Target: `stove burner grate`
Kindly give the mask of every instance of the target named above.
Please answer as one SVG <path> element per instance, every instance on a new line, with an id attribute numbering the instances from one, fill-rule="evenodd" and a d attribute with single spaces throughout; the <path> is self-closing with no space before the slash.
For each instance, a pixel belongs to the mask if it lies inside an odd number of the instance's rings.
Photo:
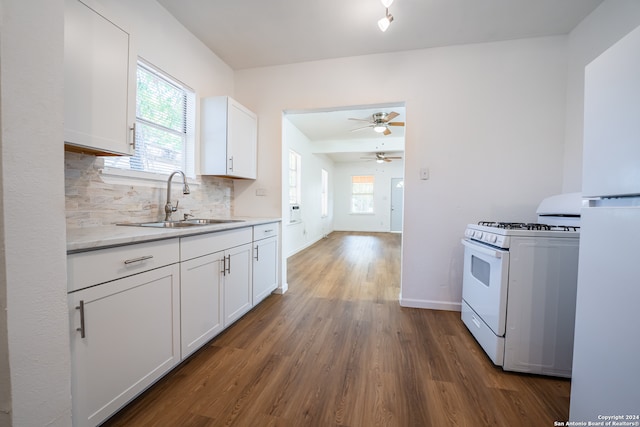
<path id="1" fill-rule="evenodd" d="M 555 231 L 578 231 L 580 227 L 576 226 L 556 225 L 552 225 L 536 223 L 505 222 L 485 221 L 480 221 L 478 225 L 491 227 L 498 228 L 514 230 L 532 230 Z"/>

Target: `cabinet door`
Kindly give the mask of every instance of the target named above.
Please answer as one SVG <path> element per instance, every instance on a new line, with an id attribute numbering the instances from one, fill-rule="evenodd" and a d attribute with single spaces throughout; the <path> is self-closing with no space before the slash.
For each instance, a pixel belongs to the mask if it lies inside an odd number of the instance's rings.
<path id="1" fill-rule="evenodd" d="M 253 265 L 253 305 L 255 305 L 268 296 L 277 286 L 277 237 L 273 237 L 267 239 L 261 240 L 254 243 Z"/>
<path id="2" fill-rule="evenodd" d="M 132 151 L 133 133 L 130 129 L 135 121 L 136 59 L 131 34 L 110 20 L 96 3 L 92 1 L 65 0 L 64 91 L 65 100 L 64 127 L 64 139 L 69 149 L 104 154 L 132 155 Z"/>
<path id="3" fill-rule="evenodd" d="M 251 274 L 251 262 L 252 244 L 247 244 L 229 249 L 224 252 L 225 258 L 224 265 L 225 269 L 224 278 L 224 327 L 228 326 L 252 308 L 252 300 L 251 291 L 252 287 Z"/>
<path id="4" fill-rule="evenodd" d="M 181 340 L 182 360 L 192 353 L 220 332 L 223 326 L 222 314 L 221 281 L 223 253 L 221 252 L 186 261 L 181 263 Z"/>
<path id="5" fill-rule="evenodd" d="M 256 116 L 234 100 L 229 97 L 228 104 L 228 118 L 227 141 L 228 175 L 245 178 L 255 179 L 257 175 L 256 171 L 257 157 L 257 120 Z"/>
<path id="6" fill-rule="evenodd" d="M 231 98 L 227 97 L 211 97 L 202 99 L 201 108 L 201 174 L 206 175 L 227 176 L 225 177 L 255 179 L 257 175 L 257 118 L 255 114 Z"/>
<path id="7" fill-rule="evenodd" d="M 73 417 L 75 426 L 96 426 L 149 386 L 180 361 L 179 324 L 179 269 L 178 264 L 164 267 L 75 292 L 69 295 L 71 332 Z"/>

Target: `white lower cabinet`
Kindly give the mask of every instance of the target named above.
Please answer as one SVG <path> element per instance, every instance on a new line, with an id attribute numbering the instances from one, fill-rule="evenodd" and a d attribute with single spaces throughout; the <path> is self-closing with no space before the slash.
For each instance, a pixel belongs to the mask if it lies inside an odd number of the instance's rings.
<path id="1" fill-rule="evenodd" d="M 72 368 L 73 425 L 79 427 L 99 425 L 179 363 L 241 317 L 277 287 L 278 223 L 273 223 L 177 238 L 70 254 L 67 259 Z"/>
<path id="2" fill-rule="evenodd" d="M 252 231 L 251 227 L 192 236 L 180 238 L 181 276 L 181 326 L 182 356 L 184 359 L 252 308 L 251 291 L 251 251 Z"/>
<path id="3" fill-rule="evenodd" d="M 225 250 L 225 263 L 223 277 L 224 287 L 223 285 L 224 302 L 223 306 L 224 314 L 224 327 L 228 326 L 238 319 L 252 308 L 251 255 L 252 250 L 251 243 Z"/>
<path id="4" fill-rule="evenodd" d="M 272 223 L 254 227 L 253 267 L 253 275 L 252 279 L 253 291 L 253 305 L 256 305 L 268 296 L 277 288 L 277 278 L 278 236 L 278 223 Z"/>
<path id="5" fill-rule="evenodd" d="M 219 333 L 223 329 L 221 272 L 223 263 L 222 251 L 186 261 L 181 262 L 181 353 L 183 359 L 192 353 Z"/>
<path id="6" fill-rule="evenodd" d="M 99 424 L 175 366 L 180 360 L 179 331 L 179 264 L 174 264 L 92 287 L 69 294 L 71 329 L 73 420 L 74 426 L 94 426 Z"/>

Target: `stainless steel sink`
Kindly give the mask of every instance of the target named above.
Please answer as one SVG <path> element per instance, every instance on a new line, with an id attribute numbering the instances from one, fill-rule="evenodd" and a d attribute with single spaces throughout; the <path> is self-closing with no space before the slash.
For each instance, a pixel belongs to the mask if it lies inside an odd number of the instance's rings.
<path id="1" fill-rule="evenodd" d="M 232 223 L 237 222 L 242 222 L 245 220 L 231 219 L 187 219 L 186 222 L 199 225 L 216 224 Z"/>
<path id="2" fill-rule="evenodd" d="M 176 228 L 197 226 L 217 224 L 221 224 L 238 222 L 242 222 L 245 220 L 223 219 L 188 219 L 190 220 L 176 221 L 161 221 L 151 222 L 129 223 L 119 223 L 115 225 L 126 226 L 149 227 L 158 228 Z"/>
<path id="3" fill-rule="evenodd" d="M 130 223 L 119 223 L 116 225 L 125 226 L 149 227 L 160 228 L 175 228 L 195 226 L 200 225 L 196 223 L 191 223 L 183 221 L 159 221 L 157 222 Z"/>

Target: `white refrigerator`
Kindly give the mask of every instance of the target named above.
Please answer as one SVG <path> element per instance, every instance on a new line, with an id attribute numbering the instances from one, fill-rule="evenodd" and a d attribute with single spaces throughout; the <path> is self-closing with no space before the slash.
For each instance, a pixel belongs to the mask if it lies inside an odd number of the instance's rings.
<path id="1" fill-rule="evenodd" d="M 585 70 L 585 105 L 583 187 L 584 206 L 581 215 L 581 230 L 570 414 L 571 421 L 588 423 L 613 420 L 633 423 L 619 425 L 640 425 L 640 26 L 589 64 Z M 614 419 L 604 417 L 610 416 L 623 417 Z"/>

